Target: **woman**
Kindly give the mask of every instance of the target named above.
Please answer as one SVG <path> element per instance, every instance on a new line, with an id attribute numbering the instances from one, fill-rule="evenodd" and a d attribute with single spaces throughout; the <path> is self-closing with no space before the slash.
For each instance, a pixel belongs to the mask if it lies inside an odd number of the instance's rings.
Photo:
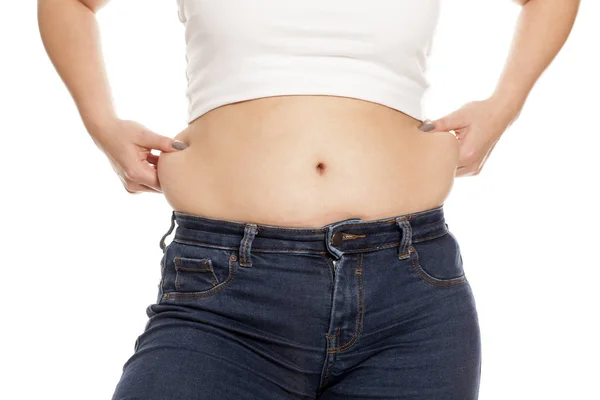
<path id="1" fill-rule="evenodd" d="M 39 0 L 40 31 L 50 58 L 73 96 L 89 134 L 108 158 L 129 193 L 162 192 L 173 209 L 170 228 L 159 242 L 163 251 L 158 299 L 146 309 L 149 319 L 125 367 L 112 399 L 353 399 L 380 398 L 468 400 L 478 398 L 481 363 L 481 346 L 475 301 L 463 269 L 459 244 L 444 220 L 443 205 L 457 176 L 476 175 L 504 130 L 516 119 L 532 86 L 568 37 L 579 1 L 521 1 L 522 11 L 510 56 L 495 91 L 488 99 L 472 102 L 436 122 L 422 119 L 421 99 L 428 86 L 425 72 L 439 11 L 439 0 L 363 2 L 353 1 L 177 1 L 179 19 L 186 27 L 189 125 L 172 139 L 152 132 L 141 124 L 116 117 L 102 63 L 95 14 L 107 0 Z M 178 223 L 171 243 L 164 241 Z"/>

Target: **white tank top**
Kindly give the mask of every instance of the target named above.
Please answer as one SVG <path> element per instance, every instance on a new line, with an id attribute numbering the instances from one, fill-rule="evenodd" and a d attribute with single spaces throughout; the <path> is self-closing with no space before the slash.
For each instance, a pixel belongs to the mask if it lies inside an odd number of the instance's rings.
<path id="1" fill-rule="evenodd" d="M 188 122 L 220 106 L 240 101 L 272 96 L 297 94 L 328 95 L 355 98 L 385 105 L 423 121 L 423 98 L 429 86 L 426 70 L 439 13 L 440 0 L 177 0 L 179 20 L 185 25 Z"/>

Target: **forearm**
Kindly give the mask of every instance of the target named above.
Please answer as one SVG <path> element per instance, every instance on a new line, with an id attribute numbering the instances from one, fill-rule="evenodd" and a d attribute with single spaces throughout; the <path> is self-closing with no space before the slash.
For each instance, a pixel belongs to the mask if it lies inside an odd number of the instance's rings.
<path id="1" fill-rule="evenodd" d="M 38 0 L 38 22 L 41 38 L 46 51 L 55 69 L 67 88 L 76 105 L 86 129 L 91 134 L 101 127 L 106 122 L 117 117 L 113 102 L 101 52 L 99 29 L 95 14 L 92 10 L 77 0 Z"/>
<path id="2" fill-rule="evenodd" d="M 491 97 L 517 117 L 535 83 L 565 43 L 574 23 L 580 0 L 529 0 L 522 8 L 517 22 L 508 57 L 495 89 Z"/>

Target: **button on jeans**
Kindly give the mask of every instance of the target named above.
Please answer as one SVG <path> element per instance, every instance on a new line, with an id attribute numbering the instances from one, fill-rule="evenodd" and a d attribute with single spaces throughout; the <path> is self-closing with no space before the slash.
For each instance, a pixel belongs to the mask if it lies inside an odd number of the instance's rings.
<path id="1" fill-rule="evenodd" d="M 316 228 L 275 226 L 216 219 L 172 211 L 170 227 L 159 243 L 163 251 L 157 301 L 146 308 L 148 319 L 144 330 L 136 340 L 133 353 L 126 362 L 112 399 L 117 400 L 310 400 L 394 399 L 403 400 L 474 400 L 478 398 L 481 366 L 480 330 L 474 297 L 466 277 L 459 245 L 444 220 L 443 205 L 428 210 L 377 220 L 346 219 Z M 166 245 L 164 240 L 174 231 L 176 227 L 172 242 Z"/>

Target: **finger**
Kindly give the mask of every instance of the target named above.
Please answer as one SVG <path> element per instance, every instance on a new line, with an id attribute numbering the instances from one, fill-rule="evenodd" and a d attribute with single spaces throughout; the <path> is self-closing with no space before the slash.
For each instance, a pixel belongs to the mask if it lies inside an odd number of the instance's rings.
<path id="1" fill-rule="evenodd" d="M 136 194 L 142 192 L 156 192 L 161 193 L 163 192 L 156 189 L 143 184 L 124 177 L 119 176 L 124 187 L 127 192 L 132 194 Z"/>
<path id="2" fill-rule="evenodd" d="M 466 167 L 461 167 L 457 168 L 456 176 L 460 177 L 463 176 L 471 176 L 476 175 L 474 170 L 472 168 Z"/>
<path id="3" fill-rule="evenodd" d="M 151 188 L 144 185 L 133 182 L 130 181 L 130 182 L 125 186 L 124 187 L 127 192 L 131 194 L 138 194 L 144 192 L 146 192 L 163 193 Z"/>
<path id="4" fill-rule="evenodd" d="M 141 184 L 142 188 L 143 186 L 144 191 L 154 193 L 161 193 L 162 195 L 162 190 L 157 190 L 151 187 Z"/>
<path id="5" fill-rule="evenodd" d="M 146 148 L 159 150 L 163 152 L 174 152 L 179 150 L 173 147 L 174 139 L 160 134 L 147 130 L 141 135 L 141 140 L 138 144 Z"/>
<path id="6" fill-rule="evenodd" d="M 434 127 L 433 131 L 455 131 L 462 128 L 467 127 L 468 123 L 465 113 L 463 109 L 459 109 L 443 117 L 433 121 Z"/>
<path id="7" fill-rule="evenodd" d="M 120 175 L 118 176 L 125 190 L 130 194 L 137 194 L 143 191 L 139 184 L 136 183 L 123 176 Z"/>
<path id="8" fill-rule="evenodd" d="M 151 164 L 155 165 L 156 166 L 158 164 L 159 156 L 151 153 L 147 155 L 147 161 Z"/>
<path id="9" fill-rule="evenodd" d="M 137 194 L 140 193 L 129 189 L 128 187 L 124 186 L 125 189 L 128 193 L 133 194 Z"/>
<path id="10" fill-rule="evenodd" d="M 138 194 L 142 192 L 144 190 L 140 186 L 131 182 L 129 183 L 124 185 L 125 190 L 130 194 Z"/>
<path id="11" fill-rule="evenodd" d="M 161 188 L 158 178 L 158 174 L 156 168 L 155 168 L 146 162 L 144 161 L 138 165 L 139 171 L 139 175 L 137 176 L 136 183 L 138 183 L 153 189 L 160 192 Z"/>

